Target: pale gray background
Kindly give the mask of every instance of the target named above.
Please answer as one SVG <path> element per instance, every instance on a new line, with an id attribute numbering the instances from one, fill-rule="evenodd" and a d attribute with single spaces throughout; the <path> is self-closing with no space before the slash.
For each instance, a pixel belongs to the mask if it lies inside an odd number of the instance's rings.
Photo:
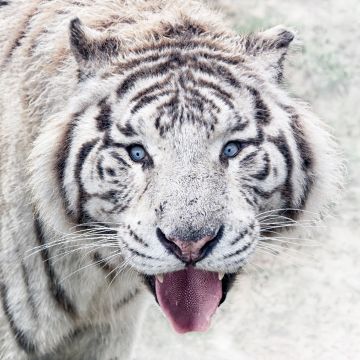
<path id="1" fill-rule="evenodd" d="M 137 345 L 136 360 L 157 360 L 161 359 L 180 360 L 226 360 L 355 360 L 360 359 L 360 231 L 359 225 L 360 175 L 360 6 L 359 0 L 313 0 L 221 0 L 216 2 L 227 15 L 229 20 L 239 33 L 273 26 L 282 23 L 297 29 L 304 45 L 302 50 L 290 59 L 288 71 L 289 86 L 295 94 L 310 102 L 321 118 L 332 126 L 348 161 L 348 179 L 344 199 L 333 217 L 314 239 L 320 246 L 289 251 L 275 259 L 269 255 L 253 262 L 259 265 L 248 266 L 247 273 L 240 277 L 226 304 L 220 310 L 214 319 L 212 329 L 206 334 L 177 335 L 172 330 L 159 310 L 154 305 L 148 314 L 145 325 Z"/>

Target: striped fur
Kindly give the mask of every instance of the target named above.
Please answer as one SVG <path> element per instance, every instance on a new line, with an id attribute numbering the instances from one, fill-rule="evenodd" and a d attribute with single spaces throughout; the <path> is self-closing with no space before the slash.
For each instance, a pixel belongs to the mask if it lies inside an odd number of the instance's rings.
<path id="1" fill-rule="evenodd" d="M 2 310 L 0 314 L 0 359 L 127 359 L 131 353 L 131 345 L 146 302 L 142 277 L 182 269 L 184 264 L 164 248 L 156 235 L 159 228 L 166 235 L 188 239 L 222 228 L 222 239 L 197 266 L 214 272 L 237 273 L 255 249 L 261 230 L 258 215 L 266 211 L 299 220 L 320 218 L 334 199 L 341 180 L 341 168 L 334 143 L 322 124 L 303 104 L 289 96 L 282 85 L 284 60 L 294 36 L 293 32 L 281 26 L 259 33 L 239 36 L 224 26 L 220 15 L 193 0 L 75 1 L 10 0 L 0 2 L 0 78 L 3 91 L 0 97 L 1 142 L 1 238 L 0 257 Z M 143 144 L 148 155 L 142 163 L 134 163 L 127 152 L 130 144 Z M 228 160 L 221 155 L 223 147 L 228 141 L 237 141 L 241 149 L 237 157 Z"/>

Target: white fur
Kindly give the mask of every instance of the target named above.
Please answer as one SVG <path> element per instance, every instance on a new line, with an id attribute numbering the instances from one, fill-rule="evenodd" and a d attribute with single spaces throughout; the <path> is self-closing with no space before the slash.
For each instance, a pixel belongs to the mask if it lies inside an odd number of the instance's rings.
<path id="1" fill-rule="evenodd" d="M 46 2 L 34 1 L 14 1 L 0 13 L 0 33 L 10 35 L 0 37 L 1 94 L 0 98 L 1 208 L 1 245 L 0 249 L 1 281 L 9 289 L 10 307 L 16 321 L 38 346 L 39 359 L 50 359 L 49 351 L 58 351 L 74 329 L 90 328 L 79 341 L 80 349 L 70 344 L 64 355 L 68 359 L 127 359 L 131 353 L 131 347 L 145 302 L 145 292 L 139 273 L 154 274 L 182 269 L 184 264 L 165 251 L 154 234 L 155 223 L 167 234 L 173 232 L 173 224 L 182 216 L 188 224 L 199 226 L 211 218 L 216 220 L 222 205 L 226 206 L 227 233 L 211 255 L 199 263 L 199 268 L 219 272 L 237 272 L 254 248 L 260 231 L 255 209 L 248 204 L 237 190 L 247 172 L 256 172 L 257 167 L 238 173 L 233 161 L 225 171 L 216 161 L 227 138 L 226 129 L 231 113 L 224 107 L 218 115 L 219 127 L 211 147 L 205 142 L 203 129 L 185 125 L 179 130 L 175 130 L 171 139 L 159 140 L 152 124 L 156 114 L 154 103 L 145 107 L 137 115 L 137 123 L 148 140 L 147 146 L 156 164 L 156 173 L 145 177 L 140 167 L 134 166 L 128 179 L 134 184 L 130 195 L 135 199 L 121 217 L 105 217 L 101 209 L 110 205 L 97 198 L 86 205 L 90 213 L 95 214 L 99 220 L 129 225 L 150 243 L 147 254 L 156 260 L 144 260 L 129 253 L 127 249 L 130 244 L 136 251 L 143 251 L 144 247 L 131 240 L 128 230 L 123 230 L 118 241 L 123 253 L 112 256 L 111 249 L 102 249 L 114 267 L 124 262 L 124 269 L 110 286 L 100 267 L 94 266 L 88 251 L 91 247 L 61 257 L 62 247 L 51 247 L 51 257 L 56 257 L 56 268 L 71 299 L 77 304 L 78 316 L 75 320 L 59 309 L 48 289 L 44 265 L 39 254 L 31 255 L 37 248 L 33 225 L 34 210 L 44 224 L 47 238 L 57 242 L 64 234 L 76 236 L 73 224 L 66 215 L 54 167 L 65 130 L 74 113 L 87 107 L 75 132 L 65 176 L 65 188 L 74 212 L 79 195 L 72 170 L 80 145 L 98 135 L 94 120 L 98 112 L 96 105 L 105 96 L 114 101 L 117 87 L 127 73 L 111 75 L 119 64 L 138 58 L 130 49 L 152 44 L 164 21 L 174 24 L 188 18 L 206 26 L 208 33 L 221 33 L 217 41 L 225 49 L 214 53 L 245 56 L 248 69 L 239 70 L 234 76 L 248 86 L 260 87 L 262 96 L 271 109 L 273 121 L 266 129 L 267 136 L 275 136 L 282 130 L 289 141 L 289 146 L 296 155 L 296 145 L 290 135 L 289 118 L 278 104 L 290 105 L 300 116 L 304 132 L 314 155 L 314 176 L 316 180 L 301 219 L 318 219 L 327 209 L 337 193 L 341 178 L 341 168 L 335 144 L 320 121 L 301 103 L 291 98 L 274 80 L 276 73 L 271 66 L 283 54 L 277 50 L 258 55 L 245 53 L 244 39 L 225 28 L 220 16 L 195 1 L 133 1 L 125 3 L 116 0 L 96 1 L 84 0 L 85 8 L 68 1 Z M 71 51 L 68 36 L 69 21 L 77 15 L 85 25 L 82 30 L 92 39 L 116 35 L 119 39 L 120 54 L 110 61 L 99 59 L 89 67 L 97 73 L 94 78 L 78 84 L 75 76 L 78 65 Z M 0 311 L 0 354 L 2 360 L 29 359 L 15 342 L 5 315 Z M 130 100 L 140 90 L 165 78 L 160 76 L 139 81 L 134 89 L 112 108 L 116 121 L 123 125 L 129 116 Z M 238 246 L 253 245 L 237 258 L 238 262 L 223 261 L 222 257 L 231 252 L 230 243 L 236 235 L 255 220 L 255 232 L 246 236 Z M 266 144 L 278 169 L 278 178 L 273 177 L 261 185 L 264 191 L 271 190 L 284 181 L 285 169 L 283 156 L 272 144 Z M 232 93 L 243 117 L 254 118 L 251 96 L 247 93 L 237 94 L 225 82 L 222 87 Z M 35 318 L 29 309 L 21 271 L 24 264 L 29 271 L 30 286 L 39 312 Z M 293 179 L 295 198 L 299 198 L 303 175 L 299 168 L 300 158 L 295 156 Z M 278 27 L 259 34 L 265 46 L 286 29 Z M 86 183 L 88 193 L 106 191 L 107 185 L 93 178 Z M 166 200 L 170 208 L 161 222 L 154 214 L 154 207 Z M 117 17 L 134 19 L 135 24 L 116 22 L 101 33 L 103 21 Z M 119 312 L 114 312 L 114 305 L 136 291 L 141 292 Z M 199 89 L 203 96 L 212 100 L 221 107 L 221 102 L 207 89 Z M 200 200 L 195 211 L 185 206 L 198 192 Z M 264 206 L 268 211 L 276 207 L 280 200 L 275 196 Z M 251 138 L 257 129 L 253 123 L 244 132 L 243 137 Z M 89 164 L 80 176 L 91 178 L 92 171 Z M 27 36 L 20 38 L 21 45 L 11 50 L 23 29 Z M 140 199 L 140 195 L 148 180 L 151 184 L 150 190 Z M 222 188 L 227 190 L 227 202 L 219 195 Z M 253 150 L 250 145 L 238 158 L 244 157 Z M 104 336 L 94 348 L 88 343 Z M 195 77 L 211 80 L 211 76 L 201 76 L 195 72 Z M 68 10 L 67 14 L 56 14 L 59 9 Z M 152 52 L 162 52 L 165 57 L 168 51 L 161 49 Z M 150 66 L 162 63 L 160 59 L 152 62 Z M 256 73 L 259 79 L 252 78 L 250 73 Z M 197 180 L 188 181 L 194 173 Z M 73 243 L 81 245 L 81 237 Z M 114 136 L 122 137 L 112 128 Z M 31 50 L 34 40 L 38 46 Z M 31 26 L 27 25 L 32 14 Z"/>

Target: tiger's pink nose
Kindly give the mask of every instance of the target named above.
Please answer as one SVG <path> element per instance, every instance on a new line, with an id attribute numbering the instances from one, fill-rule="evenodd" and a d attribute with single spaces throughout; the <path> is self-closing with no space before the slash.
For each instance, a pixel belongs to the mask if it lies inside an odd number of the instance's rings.
<path id="1" fill-rule="evenodd" d="M 167 238 L 159 228 L 157 232 L 158 237 L 163 245 L 171 252 L 177 257 L 181 260 L 189 264 L 197 262 L 201 260 L 208 255 L 219 240 L 222 235 L 223 228 L 222 226 L 219 230 L 212 235 L 207 235 L 202 237 L 198 239 L 191 240 L 187 239 L 182 239 L 175 237 L 171 237 Z"/>
<path id="2" fill-rule="evenodd" d="M 188 241 L 175 238 L 170 238 L 169 240 L 171 241 L 179 248 L 181 256 L 182 259 L 187 262 L 192 261 L 194 262 L 198 260 L 201 256 L 201 254 L 208 243 L 212 241 L 214 238 L 214 236 L 210 236 L 208 235 L 196 241 Z"/>

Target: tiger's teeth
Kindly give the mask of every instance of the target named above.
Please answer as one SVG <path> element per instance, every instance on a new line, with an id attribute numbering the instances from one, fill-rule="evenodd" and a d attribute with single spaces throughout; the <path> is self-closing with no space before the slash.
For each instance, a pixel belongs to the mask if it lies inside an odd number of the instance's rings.
<path id="1" fill-rule="evenodd" d="M 220 272 L 218 274 L 218 279 L 221 281 L 223 278 L 225 274 Z"/>
<path id="2" fill-rule="evenodd" d="M 157 280 L 161 283 L 163 283 L 164 279 L 164 278 L 163 274 L 158 274 L 160 275 L 156 275 Z"/>

